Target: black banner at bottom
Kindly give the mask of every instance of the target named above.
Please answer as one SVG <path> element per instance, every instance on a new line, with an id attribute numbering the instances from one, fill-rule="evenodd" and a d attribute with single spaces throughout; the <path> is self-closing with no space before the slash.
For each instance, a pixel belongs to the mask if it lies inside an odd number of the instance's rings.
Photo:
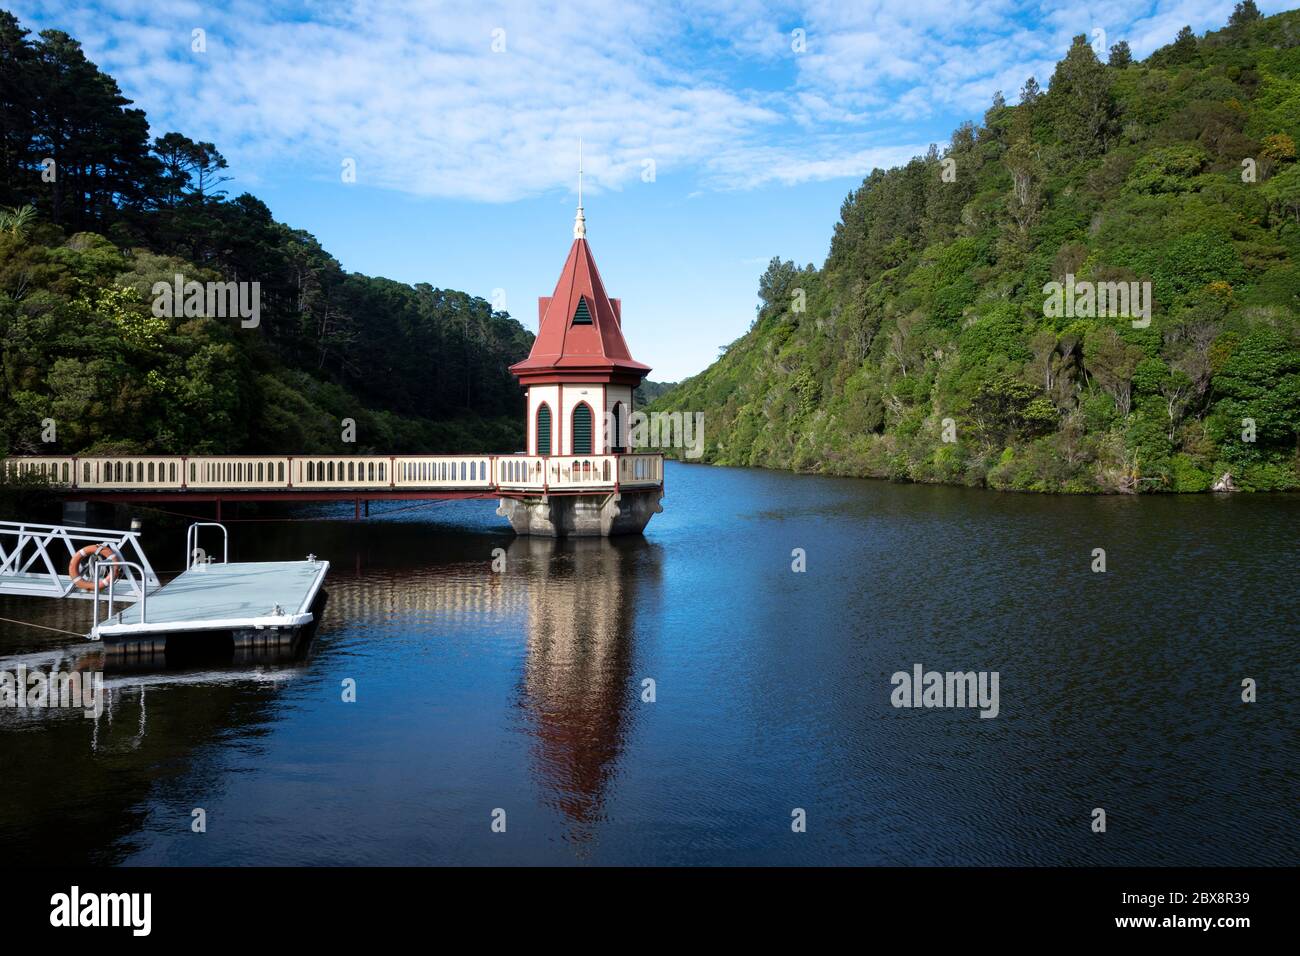
<path id="1" fill-rule="evenodd" d="M 211 944 L 285 938 L 334 944 L 353 939 L 374 941 L 375 933 L 458 925 L 488 929 L 494 937 L 536 933 L 556 920 L 630 918 L 629 931 L 661 931 L 665 925 L 707 923 L 731 934 L 770 929 L 788 919 L 791 929 L 819 929 L 911 925 L 927 942 L 995 933 L 994 938 L 1169 934 L 1183 941 L 1191 934 L 1229 944 L 1241 933 L 1278 932 L 1294 921 L 1295 872 L 1287 869 L 934 869 L 928 868 L 794 869 L 428 869 L 125 868 L 0 870 L 6 942 L 37 936 L 75 943 L 153 939 Z"/>

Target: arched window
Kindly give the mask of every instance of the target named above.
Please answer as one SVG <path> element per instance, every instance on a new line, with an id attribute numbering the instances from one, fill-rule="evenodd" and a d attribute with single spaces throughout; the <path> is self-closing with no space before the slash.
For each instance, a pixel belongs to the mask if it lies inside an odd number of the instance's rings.
<path id="1" fill-rule="evenodd" d="M 552 451 L 551 424 L 551 410 L 548 404 L 542 403 L 538 408 L 536 414 L 536 455 L 550 455 Z"/>
<path id="2" fill-rule="evenodd" d="M 612 424 L 613 434 L 606 439 L 612 453 L 619 454 L 628 451 L 624 443 L 626 423 L 626 406 L 621 402 L 616 402 L 612 411 Z"/>
<path id="3" fill-rule="evenodd" d="M 592 454 L 592 414 L 591 407 L 583 401 L 574 408 L 572 419 L 572 455 L 587 455 Z"/>

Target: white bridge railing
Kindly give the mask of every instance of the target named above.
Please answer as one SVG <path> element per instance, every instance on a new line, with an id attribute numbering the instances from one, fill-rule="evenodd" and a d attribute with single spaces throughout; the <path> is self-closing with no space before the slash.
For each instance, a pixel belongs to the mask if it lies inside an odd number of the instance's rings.
<path id="1" fill-rule="evenodd" d="M 92 598 L 106 590 L 103 583 L 96 589 L 95 582 L 102 580 L 98 570 L 88 571 L 95 565 L 103 567 L 113 564 L 122 568 L 111 575 L 109 584 L 119 576 L 124 577 L 126 590 L 118 593 L 126 601 L 142 600 L 146 591 L 159 588 L 160 582 L 143 551 L 137 532 L 0 521 L 0 593 L 27 596 Z M 78 564 L 88 576 L 80 588 L 72 576 L 75 555 L 84 555 Z"/>
<path id="2" fill-rule="evenodd" d="M 396 456 L 149 456 L 8 458 L 0 462 L 0 474 L 7 479 L 35 479 L 56 487 L 97 492 L 313 491 L 393 491 L 566 492 L 659 487 L 663 482 L 663 456 L 657 453 L 563 456 L 483 455 Z"/>

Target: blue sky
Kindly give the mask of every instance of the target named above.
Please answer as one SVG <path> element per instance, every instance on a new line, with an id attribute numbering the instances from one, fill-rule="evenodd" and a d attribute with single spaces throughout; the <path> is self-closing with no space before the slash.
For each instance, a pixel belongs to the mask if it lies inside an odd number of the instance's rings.
<path id="1" fill-rule="evenodd" d="M 588 235 L 610 294 L 623 298 L 624 329 L 635 357 L 653 366 L 655 380 L 678 380 L 705 367 L 753 321 L 758 278 L 771 256 L 822 264 L 841 202 L 874 166 L 889 167 L 946 140 L 961 121 L 980 118 L 998 89 L 1013 102 L 1027 75 L 1045 84 L 1073 36 L 1083 32 L 1103 47 L 1125 38 L 1139 57 L 1170 41 L 1184 23 L 1201 33 L 1225 24 L 1233 0 L 1026 3 L 997 0 L 640 3 L 621 0 L 572 0 L 555 7 L 526 2 L 193 2 L 189 0 L 6 0 L 28 29 L 64 28 L 147 114 L 156 136 L 172 129 L 216 144 L 231 164 L 231 194 L 251 190 L 283 221 L 311 232 L 350 270 L 493 296 L 530 329 L 536 329 L 536 298 L 551 293 L 572 237 L 578 142 L 584 140 Z M 345 159 L 355 160 L 356 182 L 345 184 L 341 172 Z M 1268 14 L 1292 5 L 1264 0 L 1258 6 Z M 195 29 L 204 30 L 205 51 L 192 50 Z"/>

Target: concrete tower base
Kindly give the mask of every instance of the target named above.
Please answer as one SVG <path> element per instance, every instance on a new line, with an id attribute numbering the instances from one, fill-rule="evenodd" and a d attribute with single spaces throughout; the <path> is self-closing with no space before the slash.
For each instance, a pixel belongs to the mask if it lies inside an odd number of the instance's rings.
<path id="1" fill-rule="evenodd" d="M 646 491 L 626 491 L 592 495 L 547 495 L 519 498 L 501 499 L 497 514 L 507 518 L 516 534 L 550 537 L 591 537 L 641 533 L 653 515 L 662 512 L 662 488 Z"/>

